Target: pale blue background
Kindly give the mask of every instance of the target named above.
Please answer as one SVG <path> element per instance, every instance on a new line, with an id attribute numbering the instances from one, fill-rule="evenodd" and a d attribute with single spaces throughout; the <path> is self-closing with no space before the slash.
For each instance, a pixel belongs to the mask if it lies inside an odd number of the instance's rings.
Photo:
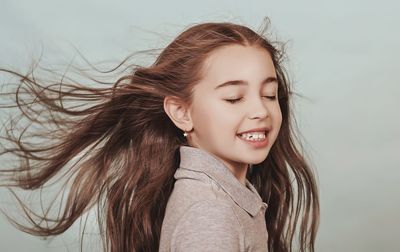
<path id="1" fill-rule="evenodd" d="M 91 61 L 118 60 L 135 50 L 163 46 L 187 26 L 192 23 L 210 21 L 231 21 L 246 24 L 255 29 L 259 27 L 264 16 L 271 17 L 272 31 L 279 39 L 288 41 L 289 67 L 296 92 L 303 94 L 306 99 L 296 99 L 296 115 L 304 137 L 307 141 L 305 146 L 313 163 L 317 168 L 321 195 L 321 221 L 317 241 L 317 251 L 400 251 L 398 243 L 400 219 L 399 180 L 400 176 L 399 133 L 400 119 L 398 115 L 400 88 L 399 66 L 400 48 L 400 26 L 399 4 L 394 1 L 260 1 L 127 1 L 85 1 L 71 0 L 21 1 L 2 0 L 0 4 L 0 62 L 1 66 L 25 67 L 31 62 L 32 56 L 38 56 L 43 45 L 45 57 L 49 60 L 66 59 L 73 57 L 72 43 Z M 0 217 L 0 251 L 67 251 L 66 244 L 71 251 L 77 251 L 78 225 L 51 243 L 16 231 L 4 219 Z M 0 196 L 7 192 L 2 189 Z"/>

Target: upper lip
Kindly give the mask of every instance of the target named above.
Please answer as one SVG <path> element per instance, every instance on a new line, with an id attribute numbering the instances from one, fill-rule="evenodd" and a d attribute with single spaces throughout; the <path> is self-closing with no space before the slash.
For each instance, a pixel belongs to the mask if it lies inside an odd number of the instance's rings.
<path id="1" fill-rule="evenodd" d="M 253 132 L 261 132 L 268 131 L 270 130 L 266 127 L 262 127 L 264 128 L 258 128 L 252 129 L 238 133 L 239 134 L 241 134 Z"/>

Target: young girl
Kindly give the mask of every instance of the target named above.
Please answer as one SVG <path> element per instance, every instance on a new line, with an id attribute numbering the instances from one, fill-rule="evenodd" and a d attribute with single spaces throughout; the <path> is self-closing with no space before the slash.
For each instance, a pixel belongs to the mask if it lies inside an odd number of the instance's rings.
<path id="1" fill-rule="evenodd" d="M 294 232 L 298 231 L 298 247 L 300 251 L 313 251 L 319 219 L 319 199 L 315 178 L 309 166 L 296 146 L 292 125 L 290 98 L 292 93 L 282 63 L 284 53 L 263 35 L 265 27 L 258 33 L 245 26 L 226 22 L 222 23 L 204 23 L 192 26 L 183 32 L 162 51 L 154 63 L 148 67 L 134 66 L 131 74 L 119 78 L 112 87 L 98 88 L 62 81 L 57 85 L 44 85 L 31 73 L 24 75 L 12 70 L 0 69 L 4 73 L 9 73 L 21 79 L 16 94 L 18 107 L 25 118 L 43 128 L 50 125 L 56 128 L 34 133 L 28 145 L 23 131 L 18 138 L 9 133 L 3 138 L 14 147 L 3 146 L 2 154 L 13 154 L 22 160 L 16 168 L 2 168 L 3 185 L 32 190 L 41 189 L 57 176 L 62 176 L 69 190 L 60 214 L 51 216 L 30 211 L 26 203 L 20 202 L 31 224 L 14 224 L 23 231 L 40 236 L 49 236 L 63 233 L 80 217 L 97 204 L 99 225 L 105 251 L 292 251 Z M 34 101 L 30 103 L 18 98 L 23 94 L 33 95 Z M 70 166 L 71 159 L 82 153 L 80 159 Z M 11 121 L 7 133 L 18 129 Z M 46 140 L 34 145 L 33 137 Z M 74 101 L 74 106 L 66 107 L 66 101 Z"/>

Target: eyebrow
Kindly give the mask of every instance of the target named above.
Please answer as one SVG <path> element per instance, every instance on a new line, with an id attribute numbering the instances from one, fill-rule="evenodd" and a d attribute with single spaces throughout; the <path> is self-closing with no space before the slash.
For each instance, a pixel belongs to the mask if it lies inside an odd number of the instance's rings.
<path id="1" fill-rule="evenodd" d="M 223 83 L 215 87 L 215 90 L 223 87 L 230 86 L 247 85 L 248 87 L 248 82 L 243 80 L 232 80 Z M 270 83 L 274 83 L 272 82 L 278 83 L 278 81 L 276 77 L 268 77 L 263 81 L 262 81 L 261 85 L 264 85 Z"/>

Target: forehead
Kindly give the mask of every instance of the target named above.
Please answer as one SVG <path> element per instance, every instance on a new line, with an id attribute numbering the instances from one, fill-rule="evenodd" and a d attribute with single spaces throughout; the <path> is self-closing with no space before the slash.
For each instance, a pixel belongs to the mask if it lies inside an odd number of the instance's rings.
<path id="1" fill-rule="evenodd" d="M 209 83 L 216 85 L 219 83 L 233 79 L 245 79 L 249 81 L 257 81 L 261 78 L 270 77 L 275 77 L 276 75 L 274 66 L 269 52 L 263 48 L 253 46 L 231 45 L 224 46 L 213 51 L 211 53 L 204 62 L 203 71 L 203 80 Z"/>

